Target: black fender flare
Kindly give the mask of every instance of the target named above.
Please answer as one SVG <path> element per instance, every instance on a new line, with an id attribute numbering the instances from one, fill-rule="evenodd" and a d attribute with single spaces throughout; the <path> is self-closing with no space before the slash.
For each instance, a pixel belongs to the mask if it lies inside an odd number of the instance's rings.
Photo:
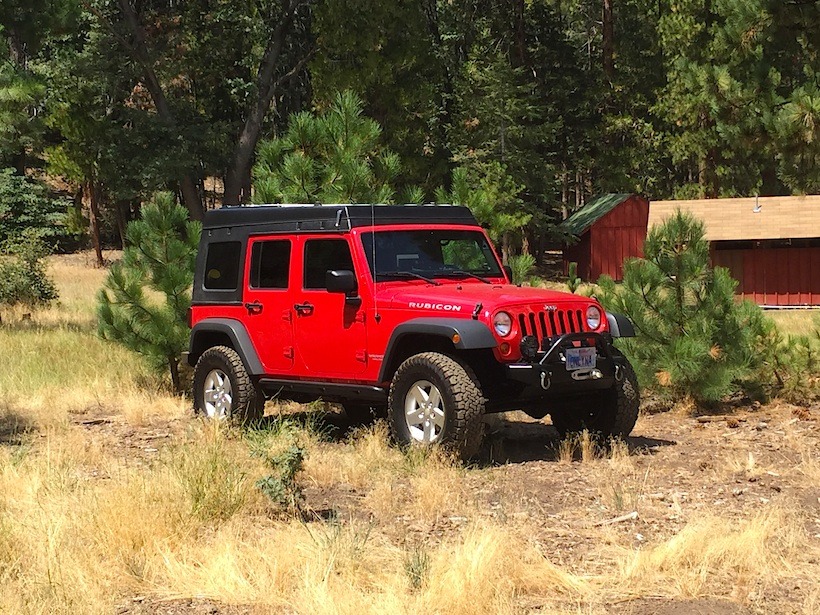
<path id="1" fill-rule="evenodd" d="M 379 375 L 379 382 L 384 382 L 390 379 L 389 369 L 398 344 L 406 336 L 416 334 L 433 335 L 447 339 L 459 350 L 465 350 L 494 348 L 499 344 L 487 325 L 482 322 L 474 320 L 457 318 L 441 318 L 423 317 L 406 321 L 395 328 L 387 345 Z M 458 334 L 458 342 L 452 341 Z"/>
<path id="2" fill-rule="evenodd" d="M 197 347 L 197 340 L 202 338 L 205 333 L 216 332 L 226 335 L 231 341 L 233 348 L 239 355 L 246 369 L 250 375 L 264 375 L 264 369 L 245 326 L 239 320 L 224 318 L 207 318 L 197 323 L 191 330 L 188 360 L 189 365 L 194 366 L 198 357 L 205 350 Z"/>
<path id="3" fill-rule="evenodd" d="M 613 338 L 618 338 L 635 337 L 636 334 L 634 326 L 627 316 L 620 314 L 607 312 L 606 314 L 610 333 Z"/>

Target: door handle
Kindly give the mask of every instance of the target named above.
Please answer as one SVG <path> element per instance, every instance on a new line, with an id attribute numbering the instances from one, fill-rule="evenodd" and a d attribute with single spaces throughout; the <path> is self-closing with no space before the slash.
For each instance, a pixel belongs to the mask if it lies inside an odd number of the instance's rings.
<path id="1" fill-rule="evenodd" d="M 252 315 L 261 313 L 263 309 L 263 303 L 255 301 L 251 303 L 246 302 L 244 305 L 248 312 L 248 313 Z"/>
<path id="2" fill-rule="evenodd" d="M 294 308 L 297 313 L 301 315 L 308 315 L 313 314 L 314 306 L 308 302 L 303 303 L 294 305 Z"/>

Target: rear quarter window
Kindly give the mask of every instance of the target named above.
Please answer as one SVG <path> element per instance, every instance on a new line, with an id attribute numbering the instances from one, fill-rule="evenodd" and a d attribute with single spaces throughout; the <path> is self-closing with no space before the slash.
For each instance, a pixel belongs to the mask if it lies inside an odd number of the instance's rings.
<path id="1" fill-rule="evenodd" d="M 209 244 L 206 259 L 204 282 L 204 288 L 211 290 L 233 290 L 238 289 L 241 246 L 241 242 L 233 241 L 231 242 L 214 242 Z"/>

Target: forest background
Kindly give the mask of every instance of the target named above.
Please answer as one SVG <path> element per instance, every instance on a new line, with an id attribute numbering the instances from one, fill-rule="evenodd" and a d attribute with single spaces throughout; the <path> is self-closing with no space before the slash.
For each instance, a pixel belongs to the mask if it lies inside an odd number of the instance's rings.
<path id="1" fill-rule="evenodd" d="M 0 6 L 0 168 L 10 168 L 0 176 L 8 191 L 44 196 L 33 183 L 45 178 L 65 196 L 74 230 L 117 237 L 154 191 L 171 188 L 195 221 L 219 201 L 230 204 L 251 201 L 252 172 L 260 142 L 286 134 L 290 116 L 301 111 L 326 112 L 340 92 L 351 90 L 362 100 L 363 113 L 381 126 L 377 147 L 401 168 L 393 181 L 396 200 L 406 194 L 427 201 L 452 189 L 455 177 L 486 188 L 500 213 L 526 213 L 527 226 L 516 240 L 539 256 L 545 243 L 557 238 L 556 223 L 600 192 L 639 192 L 655 199 L 809 193 L 820 191 L 820 5 L 813 0 L 245 0 L 4 0 Z M 51 209 L 35 199 L 22 207 Z"/>

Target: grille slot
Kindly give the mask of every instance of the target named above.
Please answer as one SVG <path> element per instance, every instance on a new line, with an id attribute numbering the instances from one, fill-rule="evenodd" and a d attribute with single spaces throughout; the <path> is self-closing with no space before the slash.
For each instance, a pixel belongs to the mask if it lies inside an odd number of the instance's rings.
<path id="1" fill-rule="evenodd" d="M 548 344 L 545 340 L 567 333 L 579 333 L 588 330 L 583 317 L 583 311 L 579 309 L 557 309 L 555 310 L 526 310 L 517 314 L 517 320 L 522 336 L 531 335 L 537 337 L 541 350 L 546 350 Z"/>

